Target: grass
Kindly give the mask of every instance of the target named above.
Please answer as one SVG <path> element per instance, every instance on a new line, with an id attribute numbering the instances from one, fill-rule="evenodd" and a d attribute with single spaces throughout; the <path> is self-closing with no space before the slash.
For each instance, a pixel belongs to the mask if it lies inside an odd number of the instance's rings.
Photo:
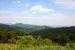
<path id="1" fill-rule="evenodd" d="M 75 49 L 71 48 L 72 47 L 68 47 L 56 46 L 37 46 L 33 47 L 35 46 L 25 47 L 20 47 L 19 45 L 9 44 L 0 44 L 0 50 L 75 50 Z"/>
<path id="2" fill-rule="evenodd" d="M 18 45 L 10 44 L 0 44 L 0 50 L 5 50 L 3 49 L 8 50 L 13 50 L 17 48 L 18 47 L 20 47 Z"/>

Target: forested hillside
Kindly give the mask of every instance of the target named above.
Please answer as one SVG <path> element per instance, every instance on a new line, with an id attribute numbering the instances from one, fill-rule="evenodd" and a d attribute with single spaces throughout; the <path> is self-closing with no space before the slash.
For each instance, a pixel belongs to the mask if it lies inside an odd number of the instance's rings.
<path id="1" fill-rule="evenodd" d="M 73 47 L 72 44 L 73 43 L 75 43 L 75 26 L 67 27 L 60 27 L 52 28 L 48 26 L 43 27 L 45 26 L 37 26 L 31 25 L 33 26 L 20 25 L 22 26 L 18 25 L 12 25 L 0 24 L 0 43 L 14 44 L 27 45 L 28 46 L 33 45 L 31 46 L 42 45 L 48 45 L 52 46 L 53 45 L 57 45 L 57 44 L 62 46 L 66 46 L 67 43 L 69 43 L 71 47 Z M 23 30 L 24 29 L 26 30 Z"/>
<path id="2" fill-rule="evenodd" d="M 55 42 L 63 45 L 69 41 L 65 40 L 68 38 L 69 39 L 74 42 L 75 42 L 75 26 L 67 27 L 66 27 L 52 28 L 40 26 L 30 25 L 25 25 L 18 23 L 20 24 L 15 24 L 13 27 L 12 25 L 0 24 L 0 39 L 3 39 L 1 41 L 5 42 L 7 39 L 14 38 L 18 36 L 31 35 L 36 38 L 39 36 L 41 36 L 43 38 L 48 38 Z M 30 28 L 32 31 L 33 32 L 30 32 Z M 35 31 L 32 30 L 34 29 Z M 21 28 L 21 32 L 20 30 Z M 24 28 L 25 30 L 23 30 Z M 26 32 L 24 31 L 26 30 Z M 25 28 L 26 28 L 27 29 L 25 29 Z M 35 30 L 35 29 L 36 29 L 37 30 Z M 29 31 L 29 32 L 28 33 L 28 31 Z"/>
<path id="3" fill-rule="evenodd" d="M 37 31 L 31 33 L 29 33 L 35 37 L 40 36 L 44 38 L 48 38 L 53 40 L 53 41 L 62 45 L 66 45 L 64 44 L 70 41 L 66 41 L 69 39 L 73 42 L 75 42 L 75 27 L 73 26 L 69 27 L 65 27 L 55 28 L 50 28 Z"/>

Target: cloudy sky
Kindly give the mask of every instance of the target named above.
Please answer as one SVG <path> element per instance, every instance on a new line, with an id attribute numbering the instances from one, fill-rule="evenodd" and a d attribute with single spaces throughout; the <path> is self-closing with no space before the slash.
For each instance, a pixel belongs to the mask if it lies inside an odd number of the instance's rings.
<path id="1" fill-rule="evenodd" d="M 21 23 L 30 24 L 39 25 L 43 25 L 58 26 L 75 26 L 75 0 L 0 0 L 0 23 Z"/>

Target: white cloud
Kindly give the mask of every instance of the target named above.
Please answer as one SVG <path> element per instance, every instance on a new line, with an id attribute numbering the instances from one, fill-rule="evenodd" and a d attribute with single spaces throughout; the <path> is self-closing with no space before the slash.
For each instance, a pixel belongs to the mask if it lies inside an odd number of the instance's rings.
<path id="1" fill-rule="evenodd" d="M 75 9 L 75 0 L 55 0 L 55 3 L 60 5 L 64 7 L 64 8 L 71 9 Z"/>
<path id="2" fill-rule="evenodd" d="M 54 12 L 54 10 L 52 9 L 46 8 L 41 5 L 35 5 L 37 6 L 33 6 L 31 9 L 31 11 L 34 13 L 38 13 L 36 12 L 42 13 L 40 12 L 45 13 Z"/>
<path id="3" fill-rule="evenodd" d="M 40 13 L 41 14 L 42 13 L 47 14 L 51 13 L 55 13 L 55 11 L 54 10 L 49 8 L 43 7 L 43 5 L 36 5 L 27 10 L 23 10 L 21 13 L 25 14 L 29 13 L 30 14 L 36 14 Z M 29 6 L 30 6 L 30 4 L 26 4 Z"/>

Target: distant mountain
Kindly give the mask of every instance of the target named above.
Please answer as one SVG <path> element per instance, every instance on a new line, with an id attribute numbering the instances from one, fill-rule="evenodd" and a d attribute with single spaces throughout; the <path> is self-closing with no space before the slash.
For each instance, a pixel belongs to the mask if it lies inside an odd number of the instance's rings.
<path id="1" fill-rule="evenodd" d="M 39 30 L 45 29 L 49 27 L 45 26 L 39 26 L 26 24 L 18 23 L 14 24 L 10 24 L 12 25 L 6 24 L 0 24 L 0 28 L 10 29 L 14 29 L 15 30 L 28 32 Z"/>
<path id="2" fill-rule="evenodd" d="M 14 28 L 9 25 L 0 23 L 0 28 L 9 29 L 11 29 Z"/>
<path id="3" fill-rule="evenodd" d="M 17 24 L 13 24 L 12 26 L 17 27 L 19 27 L 21 31 L 26 31 L 30 32 L 33 31 L 40 30 L 48 28 L 47 26 L 42 26 L 32 25 L 28 24 L 16 23 Z"/>
<path id="4" fill-rule="evenodd" d="M 2 29 L 13 30 L 19 31 L 20 27 L 22 29 L 21 27 L 13 26 L 8 24 L 4 24 L 0 23 L 0 29 Z"/>

